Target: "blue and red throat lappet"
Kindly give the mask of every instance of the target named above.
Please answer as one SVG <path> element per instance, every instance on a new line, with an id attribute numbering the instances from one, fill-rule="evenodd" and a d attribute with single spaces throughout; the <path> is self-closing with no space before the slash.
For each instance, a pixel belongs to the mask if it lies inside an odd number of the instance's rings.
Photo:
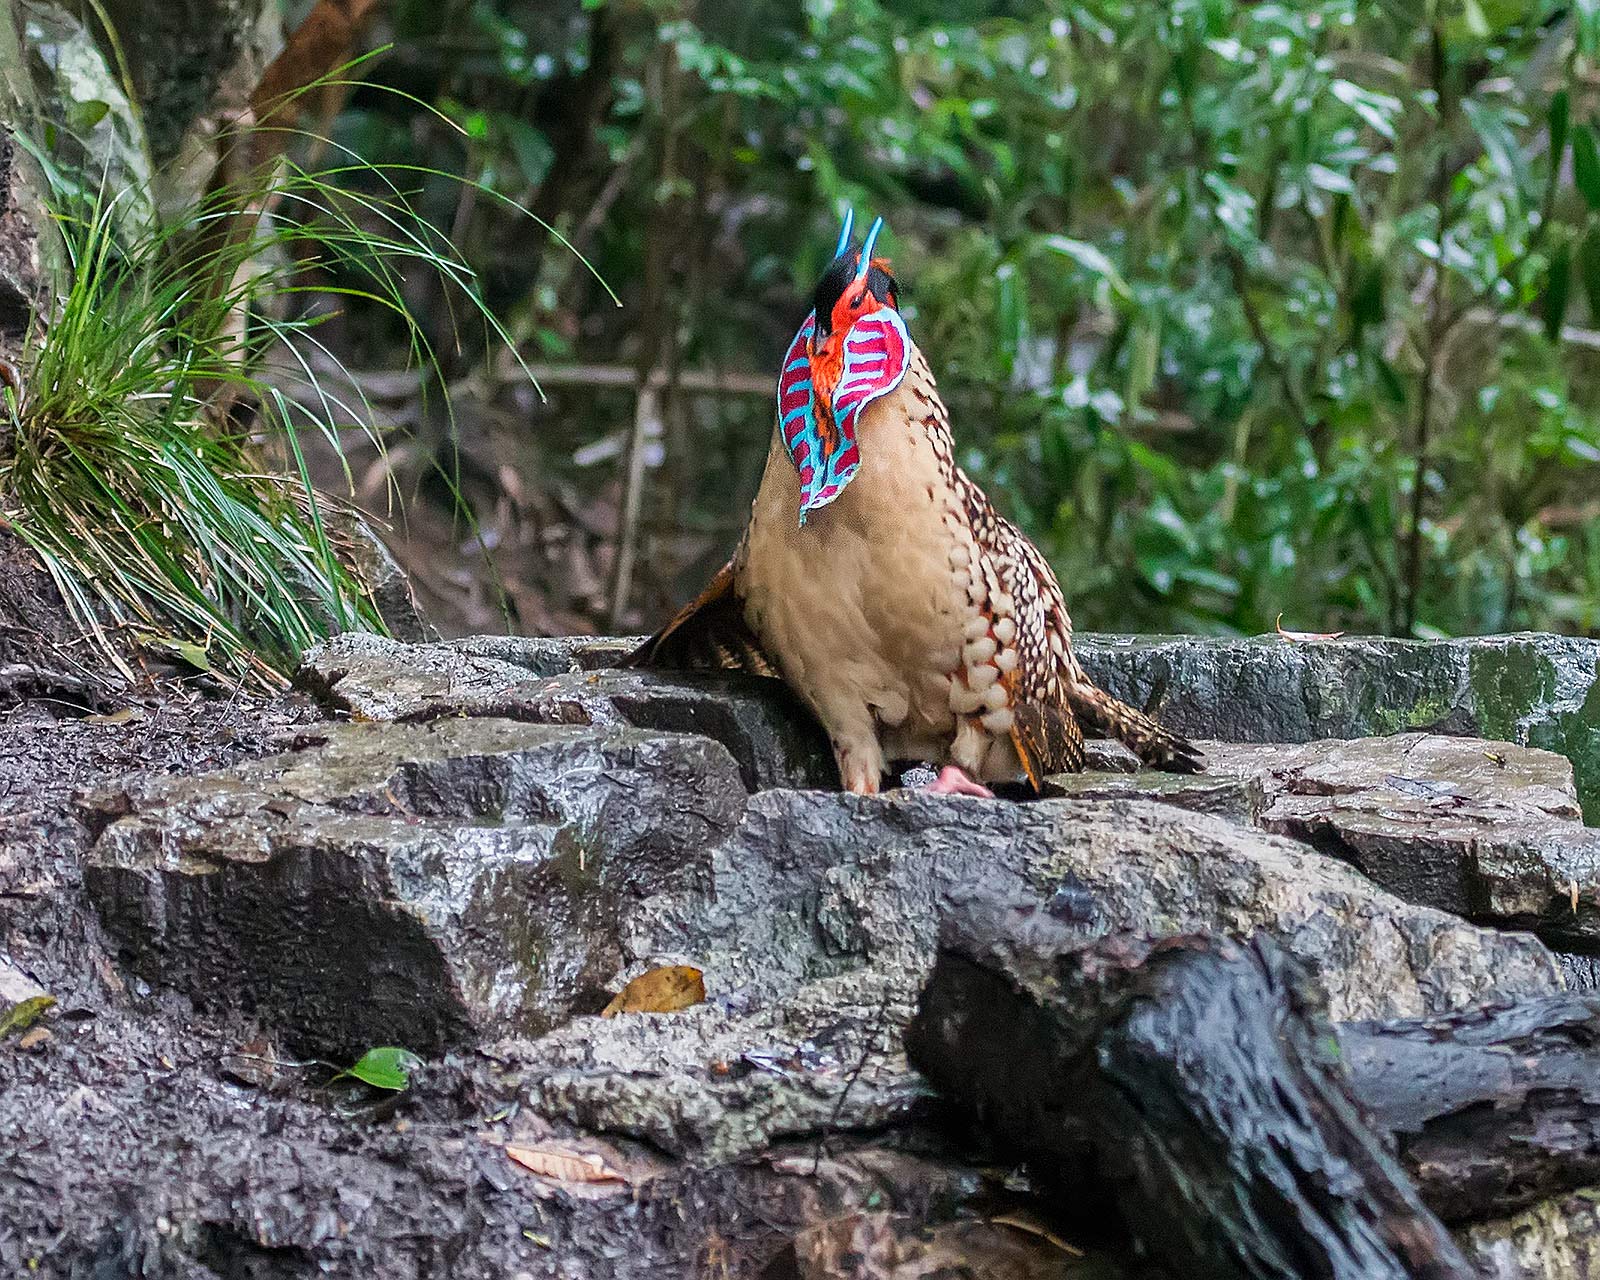
<path id="1" fill-rule="evenodd" d="M 1056 577 L 1040 553 L 956 464 L 948 416 L 925 357 L 907 333 L 888 259 L 873 256 L 883 222 L 875 221 L 862 247 L 853 247 L 848 215 L 833 260 L 815 289 L 814 306 L 787 349 L 778 379 L 776 428 L 748 526 L 734 555 L 700 596 L 632 656 L 634 666 L 745 669 L 782 677 L 813 711 L 830 737 L 843 787 L 855 793 L 876 794 L 891 762 L 920 761 L 942 766 L 934 791 L 989 795 L 982 782 L 1026 778 L 1036 791 L 1047 774 L 1083 768 L 1083 728 L 1124 741 L 1148 764 L 1173 771 L 1196 772 L 1202 761 L 1190 744 L 1095 686 L 1072 654 L 1070 621 Z"/>

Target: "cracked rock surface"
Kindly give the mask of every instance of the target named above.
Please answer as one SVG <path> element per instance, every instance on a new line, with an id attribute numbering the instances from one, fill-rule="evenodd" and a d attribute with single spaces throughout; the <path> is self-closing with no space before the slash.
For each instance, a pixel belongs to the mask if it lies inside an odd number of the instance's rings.
<path id="1" fill-rule="evenodd" d="M 920 1259 L 927 1273 L 1115 1277 L 1129 1260 L 1105 1253 L 1074 1261 L 1044 1238 L 993 1221 L 1037 1206 L 954 1142 L 900 1048 L 948 904 L 976 887 L 1071 915 L 1096 931 L 1271 933 L 1319 974 L 1339 1020 L 1421 1014 L 1551 992 L 1582 975 L 1600 944 L 1600 874 L 1583 820 L 1593 658 L 1583 643 L 1531 636 L 1479 642 L 1079 640 L 1086 664 L 1114 689 L 1205 741 L 1209 772 L 1192 778 L 1133 771 L 1120 747 L 1095 745 L 1092 772 L 1052 780 L 1051 797 L 1027 804 L 893 792 L 873 798 L 838 795 L 822 734 L 779 684 L 732 675 L 680 677 L 608 669 L 630 641 L 479 638 L 412 645 L 352 634 L 308 654 L 299 685 L 315 700 L 241 748 L 184 753 L 168 773 L 141 770 L 139 724 L 125 729 L 125 760 L 0 821 L 0 1006 L 46 991 L 59 1001 L 27 1049 L 0 1043 L 0 1266 L 42 1274 L 680 1276 L 721 1257 L 735 1274 L 839 1276 L 853 1250 Z M 1592 1205 L 1572 1196 L 1470 1236 L 1486 1275 L 1554 1277 Z M 677 1012 L 596 1016 L 625 982 L 666 964 L 701 969 L 707 1001 Z M 378 1044 L 401 1044 L 425 1057 L 408 1091 L 392 1097 L 328 1083 L 311 1059 L 343 1065 Z M 506 1149 L 580 1151 L 617 1176 L 593 1185 L 529 1172 Z"/>
<path id="2" fill-rule="evenodd" d="M 1092 901 L 1098 926 L 1158 933 L 1266 928 L 1320 971 L 1337 1018 L 1414 1015 L 1557 988 L 1556 970 L 1547 952 L 1527 935 L 1477 929 L 1439 911 L 1407 904 L 1307 845 L 1143 800 L 1058 799 L 1023 805 L 901 793 L 869 798 L 779 788 L 748 795 L 725 748 L 694 735 L 457 717 L 420 724 L 342 723 L 304 732 L 296 750 L 199 777 L 134 785 L 85 802 L 101 829 L 85 860 L 88 892 L 131 975 L 209 1008 L 248 1007 L 293 1052 L 339 1058 L 373 1043 L 399 1043 L 428 1055 L 494 1038 L 529 1082 L 524 1101 L 545 1117 L 644 1139 L 672 1153 L 725 1160 L 828 1125 L 877 1126 L 906 1114 L 921 1094 L 898 1052 L 898 1033 L 929 970 L 944 903 L 973 884 L 1047 902 L 1062 896 Z M 683 962 L 704 970 L 710 1003 L 668 1019 L 587 1019 L 636 971 Z"/>

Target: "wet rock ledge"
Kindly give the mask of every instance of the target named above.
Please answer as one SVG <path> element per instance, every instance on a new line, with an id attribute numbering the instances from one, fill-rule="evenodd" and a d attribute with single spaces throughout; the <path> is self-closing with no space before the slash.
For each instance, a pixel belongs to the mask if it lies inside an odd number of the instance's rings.
<path id="1" fill-rule="evenodd" d="M 133 1081 L 115 1104 L 177 1130 L 229 1128 L 229 1151 L 195 1133 L 196 1165 L 132 1161 L 119 1190 L 161 1205 L 167 1235 L 117 1235 L 115 1197 L 45 1209 L 26 1151 L 46 1141 L 81 1159 L 109 1159 L 79 1127 L 49 1109 L 50 1059 L 9 1067 L 0 1042 L 0 1197 L 26 1206 L 0 1233 L 0 1263 L 42 1258 L 49 1233 L 80 1242 L 76 1261 L 140 1247 L 183 1260 L 185 1274 L 423 1273 L 442 1247 L 460 1268 L 522 1275 L 670 1276 L 742 1230 L 746 1260 L 772 1276 L 1123 1275 L 1122 1241 L 1081 1262 L 1045 1233 L 1002 1227 L 1019 1195 L 978 1171 L 1005 1154 L 968 1150 L 906 1058 L 901 1037 L 935 964 L 949 906 L 976 891 L 1077 921 L 1089 935 L 1262 934 L 1318 982 L 1333 1023 L 1439 1016 L 1583 987 L 1600 951 L 1600 843 L 1582 815 L 1600 800 L 1600 703 L 1591 698 L 1600 645 L 1539 635 L 1445 642 L 1081 638 L 1083 661 L 1111 689 L 1201 740 L 1211 768 L 1194 779 L 1131 771 L 1126 753 L 1099 743 L 1092 772 L 1052 779 L 1049 797 L 1031 803 L 837 794 L 823 736 L 779 684 L 735 676 L 673 677 L 609 669 L 629 641 L 491 638 L 420 644 L 349 634 L 309 654 L 298 683 L 322 710 L 262 757 L 189 776 L 131 776 L 79 795 L 65 817 L 80 844 L 81 878 L 58 889 L 85 904 L 88 935 L 112 980 L 99 1015 L 204 1045 L 185 1069 L 202 1104 L 187 1116 Z M 391 1128 L 328 1118 L 326 1101 L 220 1077 L 218 1064 L 247 1040 L 285 1058 L 348 1061 L 373 1044 L 403 1044 L 429 1060 Z M 1458 1240 L 1484 1276 L 1557 1276 L 1595 1211 L 1580 1187 L 1506 1206 L 1518 1217 L 1456 1225 Z M 508 1163 L 504 1145 L 556 1139 L 597 1144 L 629 1169 L 630 1207 Z M 667 964 L 702 970 L 707 1000 L 677 1013 L 594 1017 L 629 979 Z M 298 1137 L 298 1174 L 271 1173 L 273 1212 L 212 1187 L 239 1178 L 240 1152 L 277 1150 L 255 1123 Z M 396 1227 L 396 1203 L 358 1189 L 398 1163 L 416 1171 L 404 1201 L 422 1236 Z M 657 1232 L 593 1270 L 595 1231 Z M 16 973 L 53 989 L 47 946 Z M 705 1212 L 669 1222 L 647 1187 Z M 253 1249 L 278 1261 L 239 1271 Z"/>

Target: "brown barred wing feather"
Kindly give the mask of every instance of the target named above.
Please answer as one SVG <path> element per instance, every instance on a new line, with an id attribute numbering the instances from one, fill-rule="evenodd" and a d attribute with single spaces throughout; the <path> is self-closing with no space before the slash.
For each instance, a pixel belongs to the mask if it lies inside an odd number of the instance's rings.
<path id="1" fill-rule="evenodd" d="M 1170 772 L 1197 773 L 1204 771 L 1204 757 L 1190 742 L 1162 726 L 1150 716 L 1120 701 L 1092 684 L 1085 677 L 1068 685 L 1068 699 L 1073 709 L 1086 726 L 1101 735 L 1123 741 L 1146 765 Z"/>
<path id="2" fill-rule="evenodd" d="M 777 678 L 780 673 L 745 620 L 743 604 L 736 589 L 735 563 L 732 559 L 715 574 L 705 589 L 654 635 L 628 656 L 621 665 L 631 667 L 700 670 L 742 670 Z"/>
<path id="3" fill-rule="evenodd" d="M 1160 725 L 1154 718 L 1124 703 L 1097 687 L 1078 663 L 1071 647 L 1071 623 L 1057 579 L 1042 555 L 1021 532 L 1007 525 L 1016 543 L 1014 554 L 1028 571 L 1017 576 L 1030 581 L 1042 607 L 1036 612 L 1042 617 L 1047 651 L 1040 663 L 1048 671 L 1052 697 L 1047 701 L 1073 722 L 1073 732 L 1078 735 L 1074 765 L 1059 766 L 1066 769 L 1082 768 L 1081 726 L 1096 734 L 1124 742 L 1146 765 L 1172 772 L 1191 773 L 1204 771 L 1203 757 L 1187 740 Z"/>
<path id="4" fill-rule="evenodd" d="M 1013 723 L 1011 740 L 1030 784 L 1036 792 L 1041 790 L 1044 777 L 1050 773 L 1076 772 L 1082 769 L 1084 762 L 1083 739 L 1076 717 L 1070 708 L 1019 699 L 1012 704 Z"/>

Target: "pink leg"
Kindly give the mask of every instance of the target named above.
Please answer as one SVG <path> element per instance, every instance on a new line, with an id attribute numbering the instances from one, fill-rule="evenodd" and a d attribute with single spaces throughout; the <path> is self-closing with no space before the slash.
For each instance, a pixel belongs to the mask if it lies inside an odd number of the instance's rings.
<path id="1" fill-rule="evenodd" d="M 946 765 L 940 770 L 937 780 L 925 788 L 930 794 L 953 795 L 961 795 L 985 798 L 996 798 L 991 790 L 972 780 L 965 770 L 955 765 Z"/>

